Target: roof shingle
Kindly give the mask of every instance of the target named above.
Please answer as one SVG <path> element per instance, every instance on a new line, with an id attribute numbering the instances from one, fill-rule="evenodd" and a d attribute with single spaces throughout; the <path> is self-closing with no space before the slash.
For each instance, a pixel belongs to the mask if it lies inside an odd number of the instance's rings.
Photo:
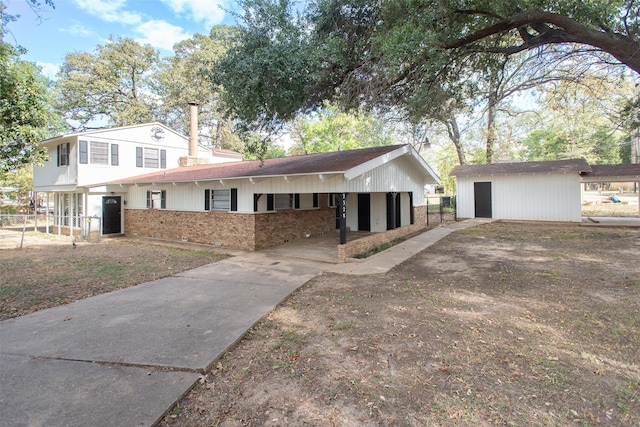
<path id="1" fill-rule="evenodd" d="M 524 162 L 501 163 L 478 165 L 459 165 L 453 168 L 449 175 L 454 177 L 458 176 L 510 174 L 556 173 L 568 173 L 566 172 L 579 173 L 590 172 L 591 168 L 584 159 L 568 159 L 568 160 Z"/>
<path id="2" fill-rule="evenodd" d="M 136 176 L 111 182 L 113 184 L 136 184 L 170 182 L 206 181 L 208 180 L 273 176 L 318 173 L 330 173 L 343 172 L 382 155 L 389 153 L 403 146 L 401 145 L 388 146 L 296 156 L 260 160 L 198 165 L 178 168 Z"/>

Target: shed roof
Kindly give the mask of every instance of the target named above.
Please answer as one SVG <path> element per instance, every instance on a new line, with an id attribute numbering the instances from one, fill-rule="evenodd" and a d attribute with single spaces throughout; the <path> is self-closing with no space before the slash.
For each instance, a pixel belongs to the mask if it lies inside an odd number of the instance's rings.
<path id="1" fill-rule="evenodd" d="M 468 176 L 493 175 L 520 174 L 553 173 L 575 173 L 579 174 L 592 171 L 585 159 L 569 159 L 567 160 L 527 162 L 521 162 L 499 163 L 479 165 L 461 165 L 455 166 L 449 175 L 453 177 Z"/>
<path id="2" fill-rule="evenodd" d="M 286 157 L 230 163 L 207 164 L 176 168 L 128 178 L 110 182 L 110 184 L 140 184 L 170 182 L 183 182 L 204 181 L 222 179 L 232 179 L 292 175 L 346 173 L 355 169 L 378 159 L 387 157 L 391 159 L 403 154 L 409 153 L 414 154 L 414 150 L 409 145 L 393 145 L 361 149 Z M 419 161 L 426 171 L 436 182 L 439 178 L 420 157 Z"/>
<path id="3" fill-rule="evenodd" d="M 628 181 L 640 181 L 640 164 L 620 164 L 616 165 L 591 165 L 591 171 L 582 175 L 582 181 L 589 182 L 593 182 L 612 181 L 612 180 L 625 182 Z"/>

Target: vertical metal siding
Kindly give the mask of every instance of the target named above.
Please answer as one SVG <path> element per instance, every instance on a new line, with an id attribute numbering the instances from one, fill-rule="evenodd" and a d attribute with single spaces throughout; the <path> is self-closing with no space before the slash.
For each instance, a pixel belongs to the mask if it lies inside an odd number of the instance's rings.
<path id="1" fill-rule="evenodd" d="M 578 222 L 581 220 L 581 206 L 580 179 L 577 174 L 553 174 L 519 175 L 491 176 L 463 177 L 457 178 L 457 197 L 458 217 L 463 218 L 471 218 L 475 217 L 474 204 L 474 182 L 492 182 L 492 202 L 493 218 L 509 220 L 558 221 Z"/>

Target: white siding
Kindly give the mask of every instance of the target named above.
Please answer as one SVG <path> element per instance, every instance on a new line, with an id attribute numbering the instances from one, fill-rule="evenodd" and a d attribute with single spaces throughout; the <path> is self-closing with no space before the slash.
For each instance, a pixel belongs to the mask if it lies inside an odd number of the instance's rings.
<path id="1" fill-rule="evenodd" d="M 464 177 L 457 177 L 457 213 L 459 218 L 471 218 L 475 217 L 474 204 L 474 182 L 492 182 L 492 215 L 494 219 L 517 220 L 581 222 L 581 203 L 580 178 L 578 174 L 547 174 L 527 175 L 516 175 Z"/>

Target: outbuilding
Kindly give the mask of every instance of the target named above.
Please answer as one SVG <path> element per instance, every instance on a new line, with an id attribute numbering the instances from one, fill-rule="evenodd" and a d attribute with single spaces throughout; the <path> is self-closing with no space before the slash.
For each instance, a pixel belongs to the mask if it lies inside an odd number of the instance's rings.
<path id="1" fill-rule="evenodd" d="M 589 173 L 593 170 L 584 159 L 568 159 L 570 160 L 501 163 L 478 165 L 460 165 L 455 167 L 449 175 L 455 177 L 457 190 L 456 205 L 458 218 L 491 218 L 505 220 L 556 221 L 581 223 L 581 175 Z"/>

